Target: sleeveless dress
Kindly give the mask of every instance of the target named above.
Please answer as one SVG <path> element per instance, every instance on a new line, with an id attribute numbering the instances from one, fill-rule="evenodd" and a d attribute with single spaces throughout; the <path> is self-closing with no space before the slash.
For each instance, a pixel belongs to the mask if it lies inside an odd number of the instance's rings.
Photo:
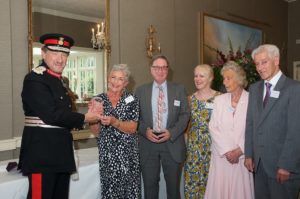
<path id="1" fill-rule="evenodd" d="M 106 199 L 137 199 L 141 198 L 141 186 L 138 145 L 138 134 L 126 134 L 110 125 L 109 126 L 101 125 L 101 130 L 97 140 L 99 151 L 99 164 L 100 170 L 101 192 L 101 198 Z M 139 105 L 137 97 L 125 91 L 124 92 L 115 108 L 112 105 L 106 93 L 103 93 L 97 96 L 101 98 L 103 102 L 104 111 L 104 115 L 112 115 L 122 121 L 138 121 L 139 115 Z"/>
<path id="2" fill-rule="evenodd" d="M 212 98 L 205 100 L 198 100 L 194 93 L 191 97 L 191 103 L 190 101 L 191 110 L 191 127 L 188 133 L 187 154 L 187 159 L 184 166 L 184 194 L 186 199 L 201 199 L 204 197 L 208 176 L 209 166 L 211 154 L 211 138 L 209 132 L 208 126 L 212 112 L 212 106 L 215 96 L 222 94 L 217 92 Z"/>

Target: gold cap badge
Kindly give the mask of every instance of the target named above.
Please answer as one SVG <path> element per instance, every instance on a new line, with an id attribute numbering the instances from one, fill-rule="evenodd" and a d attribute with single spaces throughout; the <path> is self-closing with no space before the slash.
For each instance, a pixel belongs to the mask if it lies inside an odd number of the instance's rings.
<path id="1" fill-rule="evenodd" d="M 63 37 L 59 37 L 58 45 L 59 43 L 59 45 L 63 45 L 64 43 L 64 38 Z"/>

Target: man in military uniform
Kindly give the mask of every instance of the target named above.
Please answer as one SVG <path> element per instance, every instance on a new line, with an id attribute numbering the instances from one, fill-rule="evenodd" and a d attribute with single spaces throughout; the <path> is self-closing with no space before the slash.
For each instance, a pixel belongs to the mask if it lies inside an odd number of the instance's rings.
<path id="1" fill-rule="evenodd" d="M 68 93 L 61 80 L 61 76 L 67 61 L 71 47 L 74 43 L 73 38 L 60 34 L 48 34 L 41 36 L 40 41 L 44 45 L 42 48 L 42 55 L 43 61 L 40 66 L 33 69 L 25 78 L 23 83 L 22 98 L 23 106 L 25 117 L 25 124 L 23 132 L 20 156 L 19 167 L 24 175 L 28 176 L 29 182 L 29 187 L 28 198 L 41 199 L 68 199 L 69 189 L 70 174 L 76 170 L 73 152 L 73 142 L 72 135 L 70 131 L 74 128 L 82 128 L 85 122 L 90 123 L 98 122 L 101 116 L 94 113 L 88 113 L 84 114 L 72 112 L 70 99 Z"/>

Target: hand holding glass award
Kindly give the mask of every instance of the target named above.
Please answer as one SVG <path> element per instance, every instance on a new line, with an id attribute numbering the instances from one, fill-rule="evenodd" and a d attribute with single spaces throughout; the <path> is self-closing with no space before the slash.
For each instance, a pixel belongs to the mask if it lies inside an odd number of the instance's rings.
<path id="1" fill-rule="evenodd" d="M 88 112 L 90 112 L 98 114 L 101 116 L 103 115 L 103 102 L 101 98 L 99 97 L 93 97 L 90 101 L 88 105 Z M 100 124 L 99 122 L 97 123 L 90 123 L 89 125 L 91 130 L 94 134 L 94 135 L 98 136 L 98 134 L 100 130 Z"/>

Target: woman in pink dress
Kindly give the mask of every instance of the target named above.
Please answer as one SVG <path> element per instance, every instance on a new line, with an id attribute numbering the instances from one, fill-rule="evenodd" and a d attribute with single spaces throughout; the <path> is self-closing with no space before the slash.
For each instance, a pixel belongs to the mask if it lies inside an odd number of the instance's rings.
<path id="1" fill-rule="evenodd" d="M 212 138 L 212 144 L 211 148 L 212 152 L 208 179 L 205 197 L 207 199 L 254 199 L 253 176 L 244 166 L 244 146 L 245 130 L 246 116 L 248 101 L 248 92 L 244 90 L 247 84 L 246 75 L 243 69 L 236 63 L 232 61 L 228 61 L 224 66 L 221 71 L 223 78 L 223 82 L 226 89 L 227 93 L 216 97 L 214 103 L 214 111 L 209 126 L 210 133 Z"/>

